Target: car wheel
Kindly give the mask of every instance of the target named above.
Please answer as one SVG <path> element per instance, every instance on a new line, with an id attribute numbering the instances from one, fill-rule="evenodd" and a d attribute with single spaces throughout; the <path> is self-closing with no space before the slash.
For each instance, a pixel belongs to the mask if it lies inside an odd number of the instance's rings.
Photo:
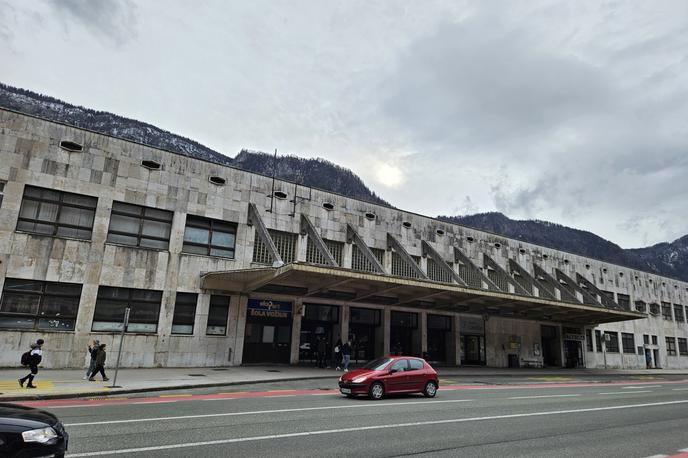
<path id="1" fill-rule="evenodd" d="M 384 395 L 384 388 L 382 383 L 378 382 L 374 382 L 371 386 L 369 390 L 369 394 L 372 399 L 377 400 L 381 399 Z"/>
<path id="2" fill-rule="evenodd" d="M 435 397 L 438 388 L 436 383 L 432 381 L 429 381 L 425 386 L 423 393 L 425 397 L 429 397 L 430 398 Z"/>

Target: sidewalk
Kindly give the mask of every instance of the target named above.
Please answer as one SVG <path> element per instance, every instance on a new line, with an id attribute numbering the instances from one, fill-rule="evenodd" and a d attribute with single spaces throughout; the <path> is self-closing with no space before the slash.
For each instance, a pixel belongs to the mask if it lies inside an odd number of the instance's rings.
<path id="1" fill-rule="evenodd" d="M 83 380 L 84 370 L 80 369 L 61 370 L 51 369 L 41 369 L 35 381 L 38 388 L 31 390 L 19 386 L 17 379 L 27 374 L 26 369 L 4 369 L 0 371 L 0 401 L 104 396 L 128 393 L 236 385 L 249 385 L 260 383 L 317 379 L 330 379 L 332 384 L 342 373 L 331 369 L 297 366 L 241 366 L 222 368 L 152 368 L 120 369 L 117 381 L 118 388 L 111 388 L 114 371 L 107 372 L 112 379 L 108 382 Z M 441 380 L 462 379 L 468 383 L 477 378 L 507 378 L 502 383 L 509 383 L 509 379 L 519 378 L 531 380 L 531 383 L 546 381 L 561 382 L 584 379 L 588 382 L 613 377 L 633 379 L 685 375 L 688 379 L 688 370 L 611 370 L 589 369 L 517 369 L 474 367 L 439 367 Z"/>

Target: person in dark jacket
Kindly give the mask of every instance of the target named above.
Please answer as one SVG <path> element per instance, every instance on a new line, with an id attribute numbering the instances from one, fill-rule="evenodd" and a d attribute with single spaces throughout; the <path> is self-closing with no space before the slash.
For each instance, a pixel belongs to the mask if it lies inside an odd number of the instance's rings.
<path id="1" fill-rule="evenodd" d="M 41 339 L 37 339 L 36 343 L 32 343 L 30 353 L 28 364 L 30 371 L 26 376 L 19 379 L 18 380 L 21 387 L 24 387 L 24 383 L 28 380 L 26 388 L 33 389 L 38 387 L 33 384 L 33 379 L 37 376 L 38 372 L 38 366 L 42 359 L 42 346 L 45 340 Z"/>
<path id="2" fill-rule="evenodd" d="M 333 364 L 336 368 L 337 371 L 341 369 L 341 365 L 342 357 L 341 359 L 342 351 L 342 340 L 338 339 L 333 350 Z"/>
<path id="3" fill-rule="evenodd" d="M 95 368 L 96 364 L 95 362 L 98 351 L 98 349 L 100 346 L 99 340 L 94 340 L 88 345 L 89 361 L 89 366 L 83 379 L 85 380 L 89 378 L 95 372 Z"/>
<path id="4" fill-rule="evenodd" d="M 348 366 L 350 361 L 351 349 L 350 341 L 346 340 L 348 341 L 342 345 L 342 349 L 343 367 L 344 372 L 348 372 Z"/>
<path id="5" fill-rule="evenodd" d="M 104 366 L 106 359 L 106 353 L 105 349 L 106 345 L 102 343 L 98 348 L 95 360 L 95 369 L 91 375 L 89 379 L 91 381 L 95 381 L 94 377 L 96 373 L 100 373 L 103 381 L 107 381 L 110 379 L 106 377 L 104 370 Z"/>
<path id="6" fill-rule="evenodd" d="M 317 353 L 318 351 L 317 360 L 317 367 L 322 368 L 326 368 L 326 363 L 328 350 L 328 346 L 327 341 L 324 336 L 318 339 Z"/>

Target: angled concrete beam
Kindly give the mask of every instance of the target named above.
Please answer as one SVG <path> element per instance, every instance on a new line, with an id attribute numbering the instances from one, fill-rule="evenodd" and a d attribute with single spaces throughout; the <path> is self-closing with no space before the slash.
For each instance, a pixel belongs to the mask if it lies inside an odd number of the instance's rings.
<path id="1" fill-rule="evenodd" d="M 281 264 L 284 264 L 283 260 L 277 249 L 271 236 L 259 214 L 257 207 L 253 203 L 249 203 L 248 220 L 248 224 L 254 226 L 256 235 L 262 240 L 274 262 Z"/>
<path id="2" fill-rule="evenodd" d="M 481 289 L 486 289 L 494 291 L 501 291 L 501 289 L 496 285 L 485 275 L 479 269 L 466 255 L 462 253 L 460 249 L 454 246 L 455 259 L 466 267 L 470 274 L 474 275 L 481 280 L 481 282 L 488 286 L 486 288 L 483 284 Z M 471 285 L 471 283 L 468 279 L 462 278 L 466 284 Z"/>
<path id="3" fill-rule="evenodd" d="M 394 306 L 398 306 L 407 304 L 422 300 L 431 298 L 440 295 L 445 294 L 444 290 L 439 292 L 427 293 L 416 295 L 393 304 L 390 305 Z"/>
<path id="4" fill-rule="evenodd" d="M 586 278 L 580 274 L 581 273 L 576 272 L 576 278 L 581 288 L 586 289 L 590 292 L 599 296 L 600 298 L 600 302 L 606 307 L 622 309 L 620 305 L 607 296 L 604 292 Z M 585 285 L 585 288 L 582 286 Z"/>
<path id="5" fill-rule="evenodd" d="M 395 237 L 388 233 L 387 234 L 387 246 L 393 248 L 396 253 L 401 257 L 402 261 L 416 273 L 420 278 L 424 279 L 428 279 L 428 277 L 425 273 L 401 244 L 397 240 Z"/>
<path id="6" fill-rule="evenodd" d="M 548 299 L 557 300 L 556 296 L 554 295 L 547 289 L 542 287 L 534 277 L 524 268 L 517 262 L 513 259 L 509 259 L 509 267 L 514 275 L 518 274 L 522 278 L 526 280 L 533 286 L 537 287 L 538 291 L 538 297 L 544 297 Z M 514 281 L 518 281 L 516 277 Z"/>
<path id="7" fill-rule="evenodd" d="M 532 293 L 528 291 L 524 288 L 495 261 L 485 253 L 483 255 L 485 265 L 489 268 L 494 269 L 506 282 L 514 287 L 516 294 L 519 294 L 528 296 L 532 296 Z"/>
<path id="8" fill-rule="evenodd" d="M 536 283 L 539 289 L 545 289 L 551 294 L 553 293 L 547 289 L 548 285 L 553 291 L 559 291 L 560 295 L 560 300 L 567 302 L 578 303 L 582 303 L 574 293 L 572 293 L 567 289 L 563 288 L 562 285 L 537 264 L 533 263 Z"/>
<path id="9" fill-rule="evenodd" d="M 603 306 L 589 291 L 580 287 L 579 284 L 559 269 L 555 268 L 555 272 L 560 283 L 563 287 L 568 289 L 572 292 L 577 292 L 581 294 L 583 298 L 583 302 L 592 305 L 596 305 Z"/>
<path id="10" fill-rule="evenodd" d="M 379 273 L 386 274 L 385 270 L 378 260 L 367 245 L 350 224 L 347 224 L 347 240 L 354 243 L 364 256 L 373 266 Z"/>
<path id="11" fill-rule="evenodd" d="M 395 286 L 380 288 L 375 290 L 360 294 L 350 300 L 353 302 L 357 302 L 370 297 L 381 295 L 385 293 L 393 291 L 398 289 L 402 287 L 402 285 L 393 285 Z"/>
<path id="12" fill-rule="evenodd" d="M 309 289 L 307 293 L 302 296 L 307 297 L 313 296 L 321 292 L 330 290 L 335 287 L 340 286 L 347 283 L 351 281 L 351 279 L 347 278 L 346 279 L 342 279 L 327 283 L 318 287 Z"/>
<path id="13" fill-rule="evenodd" d="M 421 242 L 423 254 L 430 258 L 434 261 L 445 271 L 449 274 L 452 280 L 462 286 L 468 286 L 451 267 L 439 254 L 429 243 L 424 240 Z"/>
<path id="14" fill-rule="evenodd" d="M 306 215 L 301 214 L 301 232 L 306 234 L 323 257 L 328 265 L 337 267 L 338 265 L 333 256 L 330 252 L 322 238 Z"/>

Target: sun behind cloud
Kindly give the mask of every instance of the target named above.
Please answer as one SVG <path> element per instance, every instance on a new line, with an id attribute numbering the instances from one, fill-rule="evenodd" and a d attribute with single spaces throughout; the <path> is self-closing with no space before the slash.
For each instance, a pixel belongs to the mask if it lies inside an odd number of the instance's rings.
<path id="1" fill-rule="evenodd" d="M 395 166 L 385 163 L 381 163 L 377 165 L 376 178 L 379 182 L 388 187 L 395 188 L 399 187 L 405 180 L 405 176 L 401 169 Z"/>

